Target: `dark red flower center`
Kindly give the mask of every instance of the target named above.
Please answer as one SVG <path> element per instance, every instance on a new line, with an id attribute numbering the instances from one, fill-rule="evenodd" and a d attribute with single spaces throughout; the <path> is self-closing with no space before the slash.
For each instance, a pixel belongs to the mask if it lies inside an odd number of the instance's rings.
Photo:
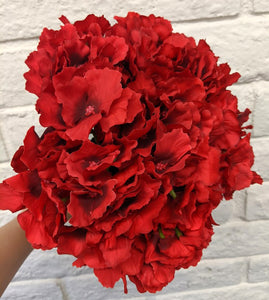
<path id="1" fill-rule="evenodd" d="M 96 192 L 89 191 L 88 195 L 90 199 L 91 198 L 95 198 L 99 196 L 100 195 Z"/>

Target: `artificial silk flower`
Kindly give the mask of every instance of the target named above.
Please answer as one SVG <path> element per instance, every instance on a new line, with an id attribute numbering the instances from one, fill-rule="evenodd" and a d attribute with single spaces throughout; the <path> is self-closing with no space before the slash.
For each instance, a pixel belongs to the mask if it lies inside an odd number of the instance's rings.
<path id="1" fill-rule="evenodd" d="M 59 19 L 64 23 L 59 30 L 43 29 L 37 49 L 25 61 L 30 70 L 24 74 L 28 91 L 37 95 L 36 109 L 40 116 L 40 124 L 46 129 L 39 137 L 32 126 L 28 131 L 23 144 L 14 155 L 11 165 L 18 174 L 0 183 L 0 209 L 8 209 L 13 212 L 25 209 L 18 217 L 19 223 L 26 233 L 27 238 L 34 248 L 47 249 L 57 248 L 58 254 L 68 254 L 75 257 L 74 266 L 78 267 L 87 266 L 94 269 L 94 273 L 104 287 L 113 287 L 118 280 L 122 279 L 127 293 L 127 276 L 136 286 L 138 291 L 155 293 L 172 281 L 176 270 L 197 265 L 202 256 L 202 250 L 209 245 L 215 223 L 211 214 L 223 198 L 231 199 L 235 190 L 240 190 L 256 183 L 262 183 L 261 177 L 251 169 L 254 162 L 253 150 L 249 143 L 250 135 L 242 124 L 247 121 L 250 110 L 240 112 L 237 107 L 237 98 L 226 88 L 239 80 L 239 73 L 232 73 L 228 64 L 218 64 L 218 59 L 204 40 L 200 40 L 197 44 L 193 38 L 180 33 L 173 33 L 170 22 L 161 17 L 140 15 L 130 11 L 126 17 L 115 17 L 116 22 L 113 26 L 103 17 L 98 17 L 92 14 L 72 25 L 64 15 Z"/>

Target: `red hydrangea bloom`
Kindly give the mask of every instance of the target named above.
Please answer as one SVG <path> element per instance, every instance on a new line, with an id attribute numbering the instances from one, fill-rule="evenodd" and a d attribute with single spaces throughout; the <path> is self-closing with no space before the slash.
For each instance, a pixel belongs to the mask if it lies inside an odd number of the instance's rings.
<path id="1" fill-rule="evenodd" d="M 251 170 L 254 160 L 254 154 L 249 143 L 250 134 L 243 125 L 248 119 L 250 111 L 240 112 L 237 107 L 237 98 L 226 88 L 240 79 L 238 73 L 231 74 L 228 64 L 218 64 L 218 59 L 203 39 L 196 44 L 194 38 L 173 32 L 169 21 L 153 15 L 145 16 L 130 11 L 126 17 L 115 17 L 116 22 L 113 26 L 103 17 L 89 16 L 72 24 L 63 15 L 60 19 L 64 25 L 58 30 L 43 29 L 37 49 L 25 60 L 30 70 L 25 74 L 27 90 L 39 96 L 35 107 L 40 115 L 40 122 L 46 129 L 40 138 L 32 127 L 28 130 L 24 142 L 14 155 L 11 165 L 18 174 L 0 183 L 0 209 L 8 209 L 13 212 L 25 209 L 17 218 L 33 248 L 50 249 L 56 247 L 59 254 L 70 254 L 76 258 L 73 265 L 77 267 L 86 266 L 94 269 L 94 273 L 105 287 L 113 287 L 118 280 L 122 279 L 127 293 L 126 276 L 135 284 L 139 292 L 158 292 L 173 279 L 176 270 L 197 265 L 202 256 L 202 250 L 210 244 L 214 223 L 211 214 L 223 198 L 231 199 L 235 190 L 243 189 L 255 183 L 262 183 L 260 176 Z"/>

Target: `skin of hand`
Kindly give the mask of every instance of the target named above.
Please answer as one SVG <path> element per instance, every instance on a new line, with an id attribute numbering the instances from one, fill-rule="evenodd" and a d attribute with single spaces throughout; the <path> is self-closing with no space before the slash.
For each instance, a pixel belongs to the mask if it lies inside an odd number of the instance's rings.
<path id="1" fill-rule="evenodd" d="M 0 298 L 8 285 L 24 261 L 26 259 L 33 249 L 29 242 L 27 240 L 25 236 L 25 232 L 21 228 L 16 218 L 0 228 L 0 290 Z"/>

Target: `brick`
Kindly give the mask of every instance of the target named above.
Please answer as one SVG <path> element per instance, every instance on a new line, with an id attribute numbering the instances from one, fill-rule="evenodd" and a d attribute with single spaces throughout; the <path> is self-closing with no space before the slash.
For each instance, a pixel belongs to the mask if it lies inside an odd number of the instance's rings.
<path id="1" fill-rule="evenodd" d="M 8 158 L 4 144 L 1 133 L 1 130 L 0 132 L 0 162 L 4 162 L 8 160 Z"/>
<path id="2" fill-rule="evenodd" d="M 139 297 L 134 297 L 130 298 L 127 296 L 128 298 L 128 300 L 154 300 L 156 299 L 154 295 L 151 295 L 142 297 L 137 296 Z M 125 297 L 121 298 L 119 299 L 121 300 L 126 300 L 127 298 Z"/>
<path id="3" fill-rule="evenodd" d="M 137 290 L 134 284 L 127 279 L 128 295 L 124 295 L 124 289 L 123 284 L 121 280 L 116 283 L 113 289 L 103 287 L 94 274 L 90 275 L 83 275 L 75 277 L 66 277 L 62 279 L 63 287 L 66 292 L 68 296 L 68 300 L 78 300 L 76 299 L 85 300 L 92 299 L 97 300 L 101 300 L 105 299 L 114 300 L 126 299 L 130 300 L 134 299 L 141 300 L 155 299 L 155 295 L 152 295 L 148 293 L 141 295 Z"/>
<path id="4" fill-rule="evenodd" d="M 263 220 L 253 222 L 246 222 L 242 221 L 232 222 L 227 223 L 220 226 L 214 226 L 214 231 L 215 233 L 212 238 L 212 242 L 209 244 L 208 248 L 204 250 L 204 258 L 209 258 L 242 257 L 254 255 L 267 254 L 269 251 L 269 238 L 268 231 L 269 221 Z"/>
<path id="5" fill-rule="evenodd" d="M 244 220 L 245 218 L 245 209 L 246 195 L 246 191 L 244 190 L 240 190 L 242 191 L 235 191 L 233 195 L 233 199 L 232 199 L 228 201 L 224 199 L 222 200 L 217 208 L 213 210 L 212 214 L 214 221 L 220 225 L 221 225 L 228 222 L 229 221 L 233 221 Z"/>
<path id="6" fill-rule="evenodd" d="M 15 152 L 19 146 L 23 144 L 23 140 L 27 131 L 31 126 L 36 125 L 36 132 L 42 132 L 41 126 L 40 126 L 38 121 L 39 117 L 33 106 L 24 108 L 1 110 L 0 113 L 0 124 L 2 129 L 2 133 L 9 157 L 12 158 Z"/>
<path id="7" fill-rule="evenodd" d="M 266 256 L 251 257 L 250 259 L 248 271 L 248 281 L 252 283 L 267 281 L 269 281 L 269 255 L 264 255 Z"/>
<path id="8" fill-rule="evenodd" d="M 1 5 L 0 12 L 1 15 L 0 40 L 8 40 L 33 37 L 39 36 L 44 27 L 58 29 L 61 23 L 58 19 L 62 14 L 66 15 L 72 22 L 83 19 L 89 14 L 93 13 L 99 16 L 103 15 L 113 24 L 113 15 L 125 16 L 130 11 L 135 11 L 142 14 L 147 15 L 152 13 L 163 16 L 172 21 L 190 20 L 204 18 L 212 18 L 228 16 L 234 16 L 238 14 L 240 10 L 240 0 L 227 0 L 225 3 L 220 1 L 203 1 L 195 0 L 191 1 L 185 0 L 178 1 L 174 0 L 167 5 L 167 1 L 163 0 L 156 0 L 150 1 L 140 0 L 124 2 L 120 0 L 116 0 L 112 2 L 98 0 L 94 0 L 90 2 L 81 2 L 78 8 L 76 1 L 72 0 L 67 3 L 63 1 L 57 1 L 49 0 L 45 2 L 39 2 L 32 0 L 25 2 L 16 0 Z"/>
<path id="9" fill-rule="evenodd" d="M 12 46 L 5 46 L 0 54 L 0 63 L 1 67 L 0 72 L 0 108 L 26 105 L 35 103 L 37 97 L 35 95 L 31 94 L 25 90 L 25 80 L 23 74 L 29 70 L 25 62 L 26 59 L 29 54 L 36 49 L 37 42 L 29 41 L 21 42 Z"/>
<path id="10" fill-rule="evenodd" d="M 256 14 L 257 13 L 269 12 L 269 4 L 268 0 L 253 0 L 253 10 Z"/>
<path id="11" fill-rule="evenodd" d="M 16 215 L 16 212 L 15 214 L 10 212 L 11 211 L 4 211 L 0 210 L 0 227 L 6 224 L 13 219 Z"/>
<path id="12" fill-rule="evenodd" d="M 49 0 L 45 2 L 32 0 L 25 2 L 19 0 L 15 0 L 9 3 L 7 2 L 0 6 L 1 23 L 0 30 L 0 40 L 8 40 L 33 37 L 39 36 L 44 27 L 59 29 L 62 23 L 57 19 L 63 14 L 72 22 L 84 19 L 89 14 L 94 14 L 98 16 L 104 15 L 109 21 L 113 23 L 113 16 L 116 15 L 125 16 L 128 11 L 136 11 L 145 14 L 151 14 L 156 8 L 156 1 L 146 1 L 144 0 L 128 1 L 128 5 L 124 2 L 120 0 L 111 1 L 105 0 L 82 1 L 78 6 L 76 0 L 64 1 L 57 1 Z"/>
<path id="13" fill-rule="evenodd" d="M 13 280 L 13 281 L 28 280 L 38 279 L 55 278 L 61 278 L 67 276 L 75 276 L 83 274 L 91 274 L 92 270 L 87 267 L 77 268 L 71 265 L 76 258 L 70 255 L 58 255 L 55 249 L 47 251 L 37 250 L 35 249 L 29 256 L 24 263 L 17 273 Z"/>
<path id="14" fill-rule="evenodd" d="M 253 8 L 253 5 L 252 0 L 241 0 L 241 13 L 248 13 L 248 14 L 252 12 Z"/>
<path id="15" fill-rule="evenodd" d="M 8 89 L 4 91 L 0 89 L 0 108 L 14 107 L 19 106 L 24 106 L 28 105 L 35 104 L 37 100 L 38 99 L 36 95 L 32 94 L 31 94 L 24 89 L 24 87 L 21 87 L 21 90 L 16 90 L 16 88 L 13 90 Z M 23 73 L 21 72 L 17 72 L 10 69 L 9 72 L 19 73 L 17 74 L 21 76 L 18 80 L 18 85 L 20 85 L 25 82 L 24 78 L 21 77 Z M 0 77 L 2 72 L 0 69 Z M 12 86 L 9 87 L 12 88 Z"/>
<path id="16" fill-rule="evenodd" d="M 16 174 L 13 170 L 11 166 L 10 167 L 10 162 L 4 162 L 6 163 L 1 163 L 0 166 L 0 182 L 6 178 L 7 178 Z"/>
<path id="17" fill-rule="evenodd" d="M 255 84 L 256 101 L 255 105 L 254 116 L 253 115 L 254 123 L 253 136 L 257 137 L 262 136 L 269 136 L 269 117 L 268 119 L 269 111 L 269 82 L 263 81 Z"/>
<path id="18" fill-rule="evenodd" d="M 238 71 L 241 75 L 240 82 L 248 82 L 260 79 L 269 80 L 269 68 L 268 57 L 269 39 L 264 38 L 268 36 L 269 28 L 269 20 L 268 16 L 261 16 L 263 15 L 249 17 L 248 15 L 242 15 L 241 17 L 233 20 L 218 21 L 212 22 L 200 22 L 198 27 L 197 23 L 184 23 L 174 24 L 174 32 L 181 32 L 188 36 L 192 36 L 196 39 L 197 43 L 199 39 L 206 39 L 206 40 L 216 55 L 220 57 L 219 62 L 228 62 L 233 72 Z"/>
<path id="19" fill-rule="evenodd" d="M 234 16 L 238 14 L 240 10 L 240 1 L 235 1 L 229 0 L 224 2 L 222 1 L 213 1 L 207 0 L 203 1 L 197 0 L 187 1 L 189 0 L 174 1 L 170 2 L 168 6 L 166 0 L 155 0 L 156 5 L 155 12 L 165 17 L 172 21 L 179 21 L 192 20 L 204 18 L 213 18 L 229 16 Z"/>
<path id="20" fill-rule="evenodd" d="M 249 119 L 245 124 L 244 122 L 244 126 L 246 125 L 253 124 L 253 115 L 255 102 L 257 97 L 254 88 L 253 83 L 249 83 L 245 84 L 234 84 L 227 89 L 231 90 L 232 94 L 236 96 L 238 99 L 238 110 L 243 111 L 247 108 L 249 108 L 252 112 L 249 117 Z"/>
<path id="21" fill-rule="evenodd" d="M 269 179 L 269 171 L 268 173 L 269 167 L 268 153 L 269 145 L 269 137 L 265 137 L 267 138 L 255 138 L 251 139 L 251 145 L 252 145 L 255 157 L 254 164 L 252 168 L 255 171 L 262 177 L 264 181 L 268 181 Z"/>
<path id="22" fill-rule="evenodd" d="M 245 269 L 245 259 L 228 259 L 206 260 L 201 260 L 196 267 L 191 267 L 187 269 L 181 269 L 176 271 L 174 280 L 157 295 L 164 295 L 170 293 L 182 292 L 190 290 L 196 290 L 209 288 L 214 287 L 219 287 L 232 285 L 239 284 L 241 281 L 242 275 Z"/>
<path id="23" fill-rule="evenodd" d="M 31 281 L 25 282 L 27 281 L 12 283 L 10 284 L 4 293 L 1 299 L 4 300 L 38 300 L 42 299 L 47 300 L 63 300 L 62 292 L 60 288 L 54 280 L 45 280 L 41 281 Z"/>
<path id="24" fill-rule="evenodd" d="M 249 188 L 247 192 L 247 199 L 246 214 L 247 220 L 269 219 L 269 212 L 268 208 L 269 198 L 269 182 L 265 182 L 261 185 L 254 185 Z"/>
<path id="25" fill-rule="evenodd" d="M 232 204 L 229 202 L 225 200 L 222 200 L 217 208 L 213 211 L 212 215 L 216 223 L 221 224 L 223 224 L 227 222 L 230 218 L 232 214 Z"/>
<path id="26" fill-rule="evenodd" d="M 89 276 L 67 277 L 62 279 L 64 287 L 68 295 L 69 300 L 74 300 L 81 299 L 79 300 L 93 299 L 97 300 L 110 299 L 118 299 L 124 295 L 123 290 L 123 285 L 122 281 L 116 283 L 115 287 L 113 289 L 109 288 L 105 288 L 99 283 L 97 278 L 93 274 Z M 128 296 L 134 296 L 136 292 L 133 288 L 134 291 L 130 290 Z M 128 287 L 130 286 L 132 285 L 128 285 Z"/>
<path id="27" fill-rule="evenodd" d="M 255 284 L 251 284 L 243 283 L 236 286 L 219 288 L 215 288 L 190 292 L 173 294 L 163 295 L 156 295 L 156 300 L 171 300 L 169 299 L 178 300 L 207 300 L 211 299 L 218 300 L 241 300 L 252 299 L 267 300 L 269 291 L 269 283 Z"/>
<path id="28" fill-rule="evenodd" d="M 233 199 L 232 199 L 228 201 L 229 203 L 232 207 L 232 214 L 230 220 L 231 221 L 245 220 L 246 194 L 246 190 L 248 189 L 243 189 L 245 190 L 235 191 L 233 195 Z"/>
<path id="29" fill-rule="evenodd" d="M 161 295 L 195 289 L 233 285 L 241 282 L 242 273 L 245 268 L 245 263 L 243 259 L 225 259 L 223 260 L 206 260 L 199 263 L 197 267 L 184 270 L 184 269 L 177 271 L 174 280 L 157 295 Z M 94 299 L 98 300 L 105 299 L 123 299 L 123 285 L 121 281 L 117 282 L 113 289 L 107 289 L 102 286 L 94 275 L 88 276 L 84 275 L 77 277 L 69 277 L 63 278 L 64 287 L 70 299 L 70 300 L 81 299 Z M 138 296 L 135 285 L 128 281 L 128 297 Z M 145 299 L 151 299 L 149 296 Z"/>

